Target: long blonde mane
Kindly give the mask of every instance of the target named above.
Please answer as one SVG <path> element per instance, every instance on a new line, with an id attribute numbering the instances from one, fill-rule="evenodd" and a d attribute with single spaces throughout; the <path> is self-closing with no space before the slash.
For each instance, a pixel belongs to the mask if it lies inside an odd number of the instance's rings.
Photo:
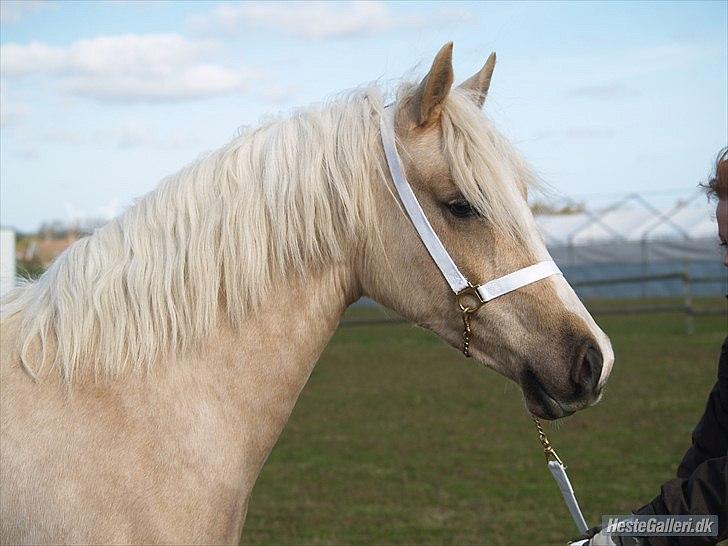
<path id="1" fill-rule="evenodd" d="M 113 377 L 130 368 L 147 369 L 160 359 L 185 351 L 204 339 L 224 316 L 235 328 L 257 307 L 270 288 L 272 279 L 299 274 L 314 268 L 344 260 L 352 245 L 377 229 L 376 210 L 371 184 L 384 183 L 379 125 L 384 100 L 378 88 L 366 88 L 323 106 L 302 110 L 285 119 L 274 120 L 236 138 L 225 147 L 201 159 L 166 180 L 119 217 L 69 247 L 37 281 L 19 286 L 2 300 L 2 325 L 17 319 L 20 360 L 31 374 L 38 374 L 49 361 L 69 384 L 82 366 L 93 366 L 98 376 Z M 514 235 L 524 228 L 517 216 L 517 184 L 531 181 L 531 175 L 513 149 L 463 92 L 453 89 L 442 114 L 444 151 L 453 169 L 454 182 L 492 224 Z M 401 86 L 398 99 L 405 100 L 415 89 L 408 84 Z"/>

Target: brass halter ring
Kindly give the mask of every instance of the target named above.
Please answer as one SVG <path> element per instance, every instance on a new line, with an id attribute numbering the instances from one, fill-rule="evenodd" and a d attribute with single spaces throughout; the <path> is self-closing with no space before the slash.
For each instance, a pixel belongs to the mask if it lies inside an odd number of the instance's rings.
<path id="1" fill-rule="evenodd" d="M 470 285 L 458 293 L 456 296 L 458 305 L 463 313 L 467 313 L 471 314 L 477 311 L 481 306 L 485 304 L 480 295 L 476 286 Z"/>
<path id="2" fill-rule="evenodd" d="M 482 298 L 476 286 L 470 285 L 456 294 L 456 298 L 459 307 L 462 312 L 463 328 L 463 354 L 468 358 L 471 356 L 469 350 L 471 332 L 470 319 L 471 315 L 478 311 L 486 302 Z"/>

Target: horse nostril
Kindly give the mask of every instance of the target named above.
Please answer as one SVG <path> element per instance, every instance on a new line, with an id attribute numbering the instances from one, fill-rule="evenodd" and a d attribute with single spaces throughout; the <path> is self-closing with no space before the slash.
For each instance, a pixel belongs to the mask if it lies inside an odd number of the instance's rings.
<path id="1" fill-rule="evenodd" d="M 573 378 L 576 388 L 577 395 L 582 396 L 595 393 L 600 379 L 603 363 L 603 359 L 600 351 L 592 345 L 588 343 L 587 347 L 580 352 L 581 356 L 573 371 Z"/>

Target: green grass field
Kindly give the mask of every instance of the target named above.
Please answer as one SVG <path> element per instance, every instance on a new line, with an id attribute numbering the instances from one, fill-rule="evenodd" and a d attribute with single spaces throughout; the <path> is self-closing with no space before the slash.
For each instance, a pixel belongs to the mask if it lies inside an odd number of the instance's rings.
<path id="1" fill-rule="evenodd" d="M 524 410 L 517 386 L 447 347 L 433 335 L 405 324 L 340 327 L 316 368 L 255 487 L 241 544 L 562 544 L 577 533 L 544 462 L 534 427 Z M 661 483 L 673 476 L 714 381 L 720 347 L 727 328 L 725 316 L 696 318 L 696 334 L 686 336 L 682 315 L 596 317 L 613 341 L 617 359 L 603 403 L 549 427 L 551 440 L 566 463 L 589 524 L 597 524 L 602 513 L 626 513 L 654 498 Z M 379 311 L 355 309 L 350 314 L 371 316 Z"/>

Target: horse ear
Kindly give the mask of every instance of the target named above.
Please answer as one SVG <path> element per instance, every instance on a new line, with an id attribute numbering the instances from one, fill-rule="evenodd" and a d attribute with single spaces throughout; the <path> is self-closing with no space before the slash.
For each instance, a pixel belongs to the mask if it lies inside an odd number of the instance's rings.
<path id="1" fill-rule="evenodd" d="M 496 55 L 493 51 L 489 56 L 484 66 L 479 71 L 466 81 L 460 84 L 459 88 L 463 89 L 471 93 L 479 107 L 482 107 L 486 98 L 491 81 L 492 76 L 496 62 Z"/>
<path id="2" fill-rule="evenodd" d="M 418 94 L 419 98 L 418 125 L 422 126 L 431 124 L 439 118 L 442 108 L 442 104 L 450 90 L 454 79 L 452 64 L 452 57 L 453 43 L 448 41 L 437 54 L 430 70 L 419 86 Z"/>

